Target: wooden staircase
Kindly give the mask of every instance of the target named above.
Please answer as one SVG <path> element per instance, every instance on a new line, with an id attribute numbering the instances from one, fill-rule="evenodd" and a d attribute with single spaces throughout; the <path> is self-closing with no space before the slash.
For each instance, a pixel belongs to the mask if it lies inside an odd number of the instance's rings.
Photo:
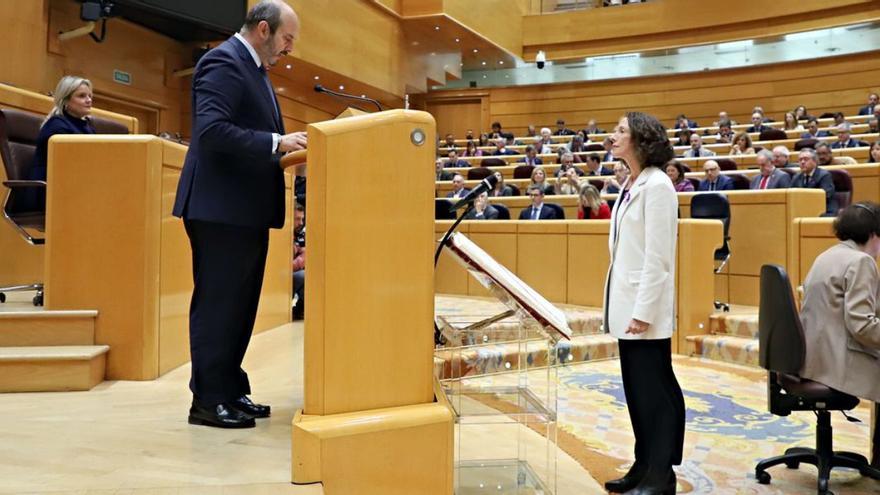
<path id="1" fill-rule="evenodd" d="M 94 330 L 97 311 L 49 311 L 36 308 L 27 310 L 24 305 L 14 309 L 9 306 L 0 311 L 0 392 L 86 391 L 103 381 L 107 354 L 109 347 L 105 345 L 94 345 Z"/>

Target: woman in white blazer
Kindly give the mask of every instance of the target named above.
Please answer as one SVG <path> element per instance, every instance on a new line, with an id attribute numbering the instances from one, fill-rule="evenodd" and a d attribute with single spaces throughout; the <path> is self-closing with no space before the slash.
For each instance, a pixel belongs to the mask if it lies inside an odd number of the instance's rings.
<path id="1" fill-rule="evenodd" d="M 671 365 L 671 340 L 675 323 L 675 257 L 677 230 L 677 196 L 671 181 L 664 171 L 666 164 L 675 156 L 663 125 L 653 116 L 630 111 L 621 119 L 612 136 L 612 151 L 614 157 L 628 163 L 631 173 L 614 205 L 609 240 L 611 261 L 605 287 L 605 330 L 618 339 L 623 385 L 635 438 L 635 462 L 625 477 L 605 482 L 608 491 L 641 495 L 675 493 L 676 479 L 672 466 L 681 463 L 685 414 L 684 399 Z"/>

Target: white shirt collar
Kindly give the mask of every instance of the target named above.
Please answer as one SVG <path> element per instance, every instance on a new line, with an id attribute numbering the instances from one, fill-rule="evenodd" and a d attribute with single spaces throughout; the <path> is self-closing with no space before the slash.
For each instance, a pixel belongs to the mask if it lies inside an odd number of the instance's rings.
<path id="1" fill-rule="evenodd" d="M 256 66 L 259 67 L 263 64 L 262 63 L 256 51 L 252 46 L 240 33 L 236 32 L 233 36 L 243 43 L 245 47 L 252 57 Z"/>

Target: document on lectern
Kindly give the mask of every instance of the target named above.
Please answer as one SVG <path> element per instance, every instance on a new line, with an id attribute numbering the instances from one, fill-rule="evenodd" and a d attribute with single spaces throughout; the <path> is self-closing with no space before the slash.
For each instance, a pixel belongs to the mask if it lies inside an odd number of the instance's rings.
<path id="1" fill-rule="evenodd" d="M 456 233 L 450 237 L 447 247 L 455 259 L 460 263 L 483 285 L 512 310 L 525 313 L 545 328 L 553 331 L 560 336 L 570 340 L 572 333 L 564 313 L 490 256 L 482 249 L 462 234 Z"/>

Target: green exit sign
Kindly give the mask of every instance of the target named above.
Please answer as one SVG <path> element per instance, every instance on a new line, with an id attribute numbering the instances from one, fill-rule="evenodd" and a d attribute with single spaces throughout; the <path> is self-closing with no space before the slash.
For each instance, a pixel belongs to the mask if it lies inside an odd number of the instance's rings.
<path id="1" fill-rule="evenodd" d="M 113 80 L 118 83 L 126 85 L 131 85 L 132 77 L 130 73 L 119 70 L 113 70 Z"/>

